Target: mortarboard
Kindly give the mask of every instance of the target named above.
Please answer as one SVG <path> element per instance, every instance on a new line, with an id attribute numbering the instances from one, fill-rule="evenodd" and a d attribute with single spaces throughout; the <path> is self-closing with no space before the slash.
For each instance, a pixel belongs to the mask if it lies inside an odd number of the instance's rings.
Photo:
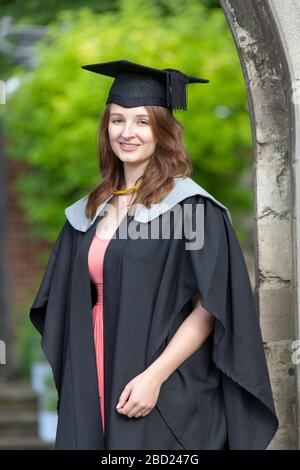
<path id="1" fill-rule="evenodd" d="M 86 65 L 81 66 L 81 68 L 97 73 L 115 78 L 110 90 L 105 104 L 114 103 L 124 107 L 132 107 L 148 105 L 157 105 L 169 108 L 171 111 L 177 109 L 186 110 L 187 106 L 187 102 L 186 85 L 190 83 L 209 83 L 207 79 L 193 77 L 185 74 L 176 69 L 158 69 L 138 64 L 125 60 L 118 60 L 102 63 Z"/>

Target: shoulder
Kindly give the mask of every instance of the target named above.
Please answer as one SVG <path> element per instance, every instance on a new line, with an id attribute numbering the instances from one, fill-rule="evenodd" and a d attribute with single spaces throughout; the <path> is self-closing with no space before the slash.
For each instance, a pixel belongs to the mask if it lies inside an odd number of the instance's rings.
<path id="1" fill-rule="evenodd" d="M 226 218 L 231 222 L 231 217 L 229 212 L 226 208 L 219 204 L 213 199 L 202 195 L 197 194 L 188 197 L 184 199 L 181 203 L 183 211 L 188 219 L 190 214 L 193 219 L 201 214 L 204 220 L 208 222 L 219 222 Z"/>
<path id="2" fill-rule="evenodd" d="M 60 229 L 57 235 L 53 245 L 53 250 L 54 254 L 57 254 L 61 249 L 65 250 L 65 247 L 72 244 L 75 233 L 76 234 L 74 229 L 72 225 L 70 223 L 68 219 L 66 219 L 63 225 Z"/>
<path id="3" fill-rule="evenodd" d="M 191 178 L 186 177 L 184 178 L 177 178 L 175 190 L 175 194 L 180 196 L 180 203 L 186 205 L 192 205 L 195 211 L 197 206 L 202 205 L 208 211 L 213 211 L 217 213 L 222 214 L 232 223 L 231 215 L 229 209 L 204 188 L 197 183 Z"/>

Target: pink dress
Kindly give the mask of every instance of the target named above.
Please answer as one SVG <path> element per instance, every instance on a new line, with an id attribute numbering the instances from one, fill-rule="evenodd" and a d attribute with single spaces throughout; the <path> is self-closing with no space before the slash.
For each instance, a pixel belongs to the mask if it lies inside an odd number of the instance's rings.
<path id="1" fill-rule="evenodd" d="M 100 239 L 95 232 L 95 235 L 93 239 L 89 250 L 88 259 L 89 274 L 92 282 L 95 284 L 98 296 L 97 301 L 92 310 L 93 320 L 94 339 L 97 367 L 99 396 L 102 418 L 103 434 L 104 432 L 104 348 L 103 325 L 103 263 L 105 251 L 108 245 L 110 240 Z"/>

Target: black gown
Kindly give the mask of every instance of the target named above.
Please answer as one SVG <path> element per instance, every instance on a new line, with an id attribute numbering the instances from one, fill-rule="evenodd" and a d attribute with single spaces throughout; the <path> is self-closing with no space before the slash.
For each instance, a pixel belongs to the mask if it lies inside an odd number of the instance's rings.
<path id="1" fill-rule="evenodd" d="M 88 252 L 101 214 L 86 232 L 75 230 L 67 219 L 55 242 L 40 286 L 30 311 L 30 319 L 42 336 L 42 348 L 52 368 L 58 395 L 58 424 L 55 449 L 158 450 L 190 449 L 194 450 L 245 449 L 253 450 L 266 448 L 276 433 L 278 425 L 259 323 L 246 263 L 232 225 L 225 211 L 208 198 L 194 194 L 178 204 L 192 204 L 194 221 L 197 205 L 204 204 L 204 245 L 197 249 L 186 249 L 186 238 L 174 237 L 174 229 L 183 222 L 175 215 L 171 222 L 171 237 L 150 238 L 150 223 L 138 223 L 131 214 L 126 215 L 106 248 L 103 270 L 105 437 L 102 432 L 92 320 L 92 308 L 96 301 L 95 289 L 89 278 L 88 265 Z M 215 327 L 199 349 L 174 371 L 162 385 L 156 405 L 150 413 L 142 418 L 130 418 L 118 413 L 115 408 L 125 385 L 150 365 L 161 353 L 180 325 L 193 309 L 191 298 L 196 292 L 200 293 L 201 305 L 215 317 Z M 126 237 L 129 225 L 148 234 L 148 239 Z M 162 224 L 167 212 L 158 218 Z"/>

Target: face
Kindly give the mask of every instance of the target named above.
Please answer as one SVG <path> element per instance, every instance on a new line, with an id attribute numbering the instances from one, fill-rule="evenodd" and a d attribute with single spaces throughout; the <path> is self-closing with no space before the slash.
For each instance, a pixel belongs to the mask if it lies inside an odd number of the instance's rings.
<path id="1" fill-rule="evenodd" d="M 155 149 L 156 144 L 150 124 L 148 112 L 143 106 L 127 108 L 112 103 L 110 110 L 110 117 L 108 129 L 108 133 L 112 149 L 116 156 L 124 163 L 141 163 L 149 160 Z"/>

